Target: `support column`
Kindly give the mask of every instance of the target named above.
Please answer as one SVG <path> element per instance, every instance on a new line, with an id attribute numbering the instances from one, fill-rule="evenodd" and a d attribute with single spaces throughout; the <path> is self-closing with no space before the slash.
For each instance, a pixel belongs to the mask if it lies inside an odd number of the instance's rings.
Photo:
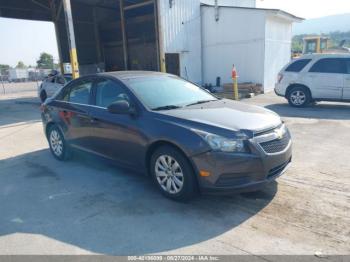
<path id="1" fill-rule="evenodd" d="M 59 19 L 60 17 L 62 6 L 62 2 L 60 2 L 58 9 L 55 2 L 56 1 L 52 1 L 51 0 L 50 5 L 52 12 L 52 19 L 54 23 L 55 29 L 56 40 L 57 44 L 59 59 L 59 66 L 62 74 L 64 74 L 63 62 L 62 49 L 60 35 Z"/>
<path id="2" fill-rule="evenodd" d="M 127 41 L 125 25 L 125 19 L 124 4 L 124 0 L 119 0 L 120 4 L 120 15 L 121 23 L 122 37 L 123 47 L 124 65 L 124 69 L 127 70 L 128 70 L 128 52 Z"/>
<path id="3" fill-rule="evenodd" d="M 93 12 L 94 30 L 96 43 L 97 61 L 99 63 L 103 62 L 102 58 L 101 49 L 100 36 L 99 32 L 99 28 L 97 16 L 97 11 L 96 7 L 93 8 Z"/>
<path id="4" fill-rule="evenodd" d="M 156 13 L 157 19 L 158 29 L 157 34 L 158 32 L 159 53 L 160 65 L 160 71 L 162 72 L 166 72 L 166 65 L 164 47 L 163 28 L 162 22 L 161 9 L 161 0 L 160 0 L 155 1 L 155 2 L 157 10 L 157 15 Z"/>
<path id="5" fill-rule="evenodd" d="M 71 5 L 71 0 L 62 0 L 63 2 L 67 30 L 69 47 L 70 49 L 70 58 L 71 62 L 72 72 L 73 79 L 79 78 L 80 74 L 79 73 L 79 67 L 77 54 L 75 38 L 73 21 Z"/>

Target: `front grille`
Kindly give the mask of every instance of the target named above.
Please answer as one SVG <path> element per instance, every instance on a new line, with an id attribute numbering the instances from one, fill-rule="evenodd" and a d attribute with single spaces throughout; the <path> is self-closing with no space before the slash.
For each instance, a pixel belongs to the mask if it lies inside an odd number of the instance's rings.
<path id="1" fill-rule="evenodd" d="M 290 136 L 287 131 L 287 133 L 285 133 L 282 139 L 276 139 L 271 141 L 265 142 L 260 143 L 260 145 L 266 153 L 272 154 L 274 153 L 278 153 L 284 151 L 288 146 L 290 142 Z"/>

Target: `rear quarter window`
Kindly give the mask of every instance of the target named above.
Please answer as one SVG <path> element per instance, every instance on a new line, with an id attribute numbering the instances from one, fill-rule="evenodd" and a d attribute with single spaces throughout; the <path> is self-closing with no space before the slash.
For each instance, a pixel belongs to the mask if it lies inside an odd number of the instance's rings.
<path id="1" fill-rule="evenodd" d="M 305 67 L 306 65 L 310 63 L 311 59 L 299 59 L 288 66 L 285 71 L 288 72 L 298 72 L 302 71 Z"/>

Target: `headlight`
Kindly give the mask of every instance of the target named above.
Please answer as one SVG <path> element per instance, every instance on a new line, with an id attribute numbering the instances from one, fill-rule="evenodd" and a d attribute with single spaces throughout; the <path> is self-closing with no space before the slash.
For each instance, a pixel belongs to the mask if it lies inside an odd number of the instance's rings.
<path id="1" fill-rule="evenodd" d="M 245 144 L 245 136 L 243 135 L 236 139 L 232 139 L 205 132 L 196 130 L 193 130 L 203 138 L 213 150 L 217 151 L 226 152 L 247 152 L 247 150 Z"/>

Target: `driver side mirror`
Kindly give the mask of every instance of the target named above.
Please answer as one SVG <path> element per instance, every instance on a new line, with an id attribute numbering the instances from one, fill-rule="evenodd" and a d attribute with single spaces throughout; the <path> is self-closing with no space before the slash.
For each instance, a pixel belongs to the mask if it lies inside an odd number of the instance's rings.
<path id="1" fill-rule="evenodd" d="M 107 107 L 108 112 L 112 113 L 113 114 L 128 114 L 132 115 L 135 114 L 135 110 L 130 104 L 127 100 L 121 100 L 113 103 Z"/>

